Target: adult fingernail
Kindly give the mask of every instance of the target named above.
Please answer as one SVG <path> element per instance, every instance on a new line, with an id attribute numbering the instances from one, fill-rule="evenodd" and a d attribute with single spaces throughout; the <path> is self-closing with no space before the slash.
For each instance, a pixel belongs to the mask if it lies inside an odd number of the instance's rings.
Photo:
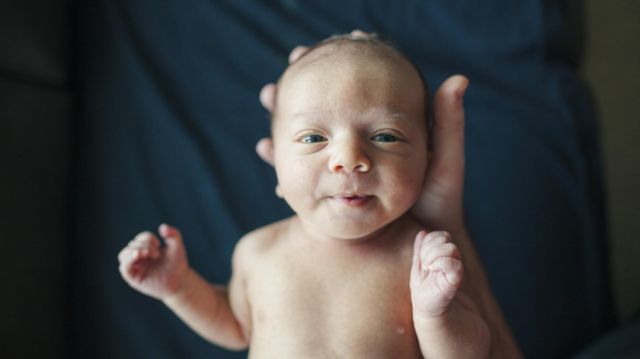
<path id="1" fill-rule="evenodd" d="M 462 85 L 457 90 L 456 88 L 455 94 L 458 100 L 462 100 L 467 89 L 469 84 L 469 81 L 464 81 Z"/>

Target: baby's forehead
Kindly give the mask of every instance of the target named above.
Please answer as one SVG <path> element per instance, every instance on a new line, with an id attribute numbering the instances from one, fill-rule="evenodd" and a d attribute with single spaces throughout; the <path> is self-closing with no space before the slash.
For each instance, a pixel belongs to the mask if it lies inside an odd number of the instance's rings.
<path id="1" fill-rule="evenodd" d="M 397 50 L 390 46 L 378 40 L 356 39 L 346 39 L 342 38 L 335 40 L 322 42 L 315 46 L 288 67 L 284 74 L 282 79 L 295 75 L 304 74 L 305 72 L 315 70 L 319 67 L 326 66 L 356 67 L 365 68 L 365 67 L 383 69 L 388 73 L 407 74 L 407 70 L 413 72 L 417 77 L 421 77 L 417 70 L 409 60 Z"/>
<path id="2" fill-rule="evenodd" d="M 376 97 L 380 101 L 398 105 L 409 104 L 420 107 L 425 112 L 428 105 L 428 92 L 426 84 L 418 69 L 404 55 L 394 48 L 379 41 L 357 41 L 340 39 L 336 41 L 323 42 L 315 46 L 288 67 L 278 82 L 278 88 L 272 119 L 278 118 L 282 112 L 291 115 L 293 107 L 321 108 L 325 112 L 328 107 L 342 105 L 348 107 L 363 99 Z"/>

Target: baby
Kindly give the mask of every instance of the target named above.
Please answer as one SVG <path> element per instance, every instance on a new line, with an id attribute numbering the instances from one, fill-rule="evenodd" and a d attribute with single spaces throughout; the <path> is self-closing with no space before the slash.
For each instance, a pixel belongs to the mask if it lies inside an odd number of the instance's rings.
<path id="1" fill-rule="evenodd" d="M 421 193 L 427 164 L 426 85 L 415 67 L 398 51 L 377 39 L 345 35 L 324 40 L 289 66 L 280 79 L 272 121 L 274 164 L 278 181 L 277 194 L 289 204 L 297 215 L 248 233 L 237 243 L 232 260 L 232 277 L 227 288 L 210 284 L 190 268 L 179 230 L 164 224 L 158 229 L 165 246 L 150 232 L 139 233 L 119 254 L 120 272 L 127 283 L 140 292 L 161 300 L 203 338 L 224 348 L 240 350 L 250 347 L 250 358 L 446 358 L 487 357 L 489 341 L 484 323 L 469 314 L 473 306 L 459 290 L 463 273 L 459 252 L 446 232 L 428 232 L 407 213 Z"/>

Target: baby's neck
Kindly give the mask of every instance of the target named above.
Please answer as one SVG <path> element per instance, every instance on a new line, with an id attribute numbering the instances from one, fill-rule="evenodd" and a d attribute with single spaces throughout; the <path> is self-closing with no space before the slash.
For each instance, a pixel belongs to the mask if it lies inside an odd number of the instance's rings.
<path id="1" fill-rule="evenodd" d="M 402 216 L 377 231 L 357 240 L 348 240 L 332 238 L 321 236 L 317 233 L 308 233 L 314 228 L 304 228 L 300 218 L 296 217 L 291 218 L 281 238 L 286 241 L 286 246 L 291 257 L 302 259 L 310 266 L 326 267 L 343 268 L 353 265 L 357 266 L 363 260 L 395 261 L 398 257 L 411 258 L 413 246 L 413 240 L 422 227 L 409 216 Z"/>
<path id="2" fill-rule="evenodd" d="M 407 215 L 404 215 L 371 233 L 365 235 L 360 237 L 346 239 L 340 238 L 336 238 L 326 235 L 320 230 L 316 228 L 312 225 L 303 221 L 299 216 L 296 216 L 291 223 L 292 228 L 290 232 L 296 240 L 309 241 L 313 244 L 339 248 L 343 247 L 352 249 L 368 247 L 377 247 L 384 246 L 389 242 L 394 240 L 408 225 L 410 228 L 409 222 L 415 221 Z"/>

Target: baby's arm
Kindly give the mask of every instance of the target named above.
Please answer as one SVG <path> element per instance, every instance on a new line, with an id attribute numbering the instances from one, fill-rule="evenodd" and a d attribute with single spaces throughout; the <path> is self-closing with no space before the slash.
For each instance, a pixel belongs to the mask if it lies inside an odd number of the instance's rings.
<path id="1" fill-rule="evenodd" d="M 205 339 L 227 349 L 242 350 L 247 348 L 248 340 L 239 321 L 235 317 L 231 308 L 227 288 L 212 285 L 189 267 L 180 231 L 163 223 L 158 229 L 167 246 L 161 247 L 159 239 L 149 232 L 143 232 L 136 236 L 119 254 L 120 272 L 125 281 L 132 287 L 142 293 L 160 300 L 166 305 L 191 328 Z"/>
<path id="2" fill-rule="evenodd" d="M 432 232 L 428 234 L 422 230 L 416 237 L 411 274 L 411 291 L 414 325 L 422 353 L 427 358 L 488 358 L 490 339 L 488 327 L 469 298 L 459 290 L 463 275 L 463 268 L 459 250 L 451 241 L 449 234 L 445 232 Z"/>

